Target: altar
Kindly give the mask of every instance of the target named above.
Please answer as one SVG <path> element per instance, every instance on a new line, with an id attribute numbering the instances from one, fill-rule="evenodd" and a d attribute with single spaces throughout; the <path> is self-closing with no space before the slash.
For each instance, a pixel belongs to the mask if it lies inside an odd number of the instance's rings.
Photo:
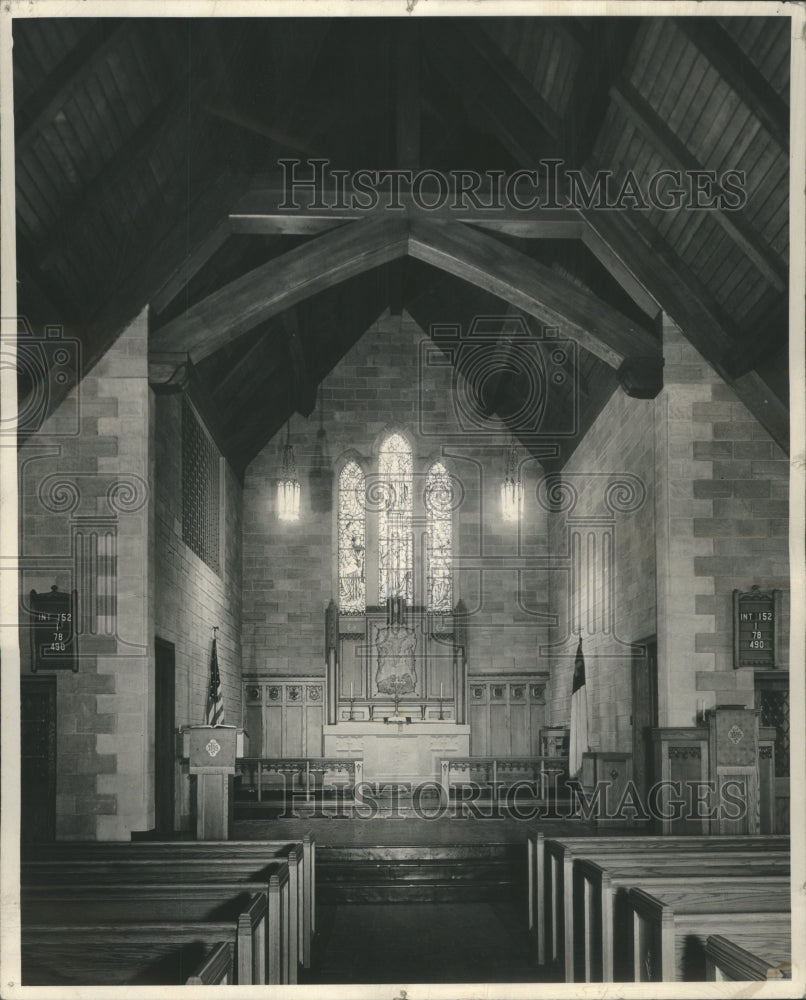
<path id="1" fill-rule="evenodd" d="M 429 781 L 441 782 L 441 759 L 449 757 L 468 757 L 470 752 L 470 726 L 458 724 L 453 719 L 445 721 L 440 720 L 403 722 L 375 720 L 346 721 L 324 728 L 324 751 L 326 757 L 363 759 L 363 780 L 371 783 L 404 782 L 414 785 Z"/>
<path id="2" fill-rule="evenodd" d="M 325 758 L 362 760 L 361 777 L 365 782 L 401 782 L 413 784 L 442 781 L 442 758 L 470 756 L 470 728 L 467 717 L 467 640 L 462 602 L 450 613 L 439 616 L 392 598 L 383 606 L 367 609 L 363 615 L 341 615 L 333 601 L 326 612 L 327 720 L 322 732 Z"/>

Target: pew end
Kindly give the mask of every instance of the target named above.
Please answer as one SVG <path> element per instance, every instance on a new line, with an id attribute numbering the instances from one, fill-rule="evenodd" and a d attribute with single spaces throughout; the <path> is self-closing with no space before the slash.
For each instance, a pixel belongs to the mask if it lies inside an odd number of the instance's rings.
<path id="1" fill-rule="evenodd" d="M 231 984 L 232 958 L 232 949 L 230 944 L 226 942 L 220 942 L 195 972 L 186 981 L 185 985 L 227 985 Z"/>
<path id="2" fill-rule="evenodd" d="M 706 979 L 710 982 L 733 981 L 759 981 L 778 980 L 790 978 L 791 962 L 783 962 L 775 965 L 722 935 L 710 935 L 707 939 L 705 948 L 706 956 Z"/>

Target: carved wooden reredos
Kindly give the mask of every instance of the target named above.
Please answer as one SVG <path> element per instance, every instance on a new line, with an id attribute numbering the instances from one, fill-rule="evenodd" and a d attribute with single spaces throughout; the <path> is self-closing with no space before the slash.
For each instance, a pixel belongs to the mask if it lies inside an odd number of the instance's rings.
<path id="1" fill-rule="evenodd" d="M 401 598 L 393 598 L 383 606 L 368 607 L 363 614 L 340 614 L 337 605 L 332 600 L 326 612 L 326 657 L 334 682 L 331 691 L 331 702 L 352 701 L 363 704 L 388 705 L 394 701 L 419 705 L 444 703 L 446 707 L 464 705 L 466 646 L 463 604 L 459 603 L 451 614 L 436 616 L 417 606 L 408 606 Z"/>

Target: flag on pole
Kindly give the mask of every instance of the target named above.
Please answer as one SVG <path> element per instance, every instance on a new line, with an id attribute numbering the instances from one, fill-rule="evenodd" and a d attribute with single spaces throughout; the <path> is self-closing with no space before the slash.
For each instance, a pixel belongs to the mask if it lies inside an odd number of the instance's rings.
<path id="1" fill-rule="evenodd" d="M 210 670 L 210 682 L 206 710 L 206 725 L 224 725 L 224 709 L 220 675 L 217 656 L 217 641 L 214 629 Z"/>
<path id="2" fill-rule="evenodd" d="M 582 640 L 580 635 L 578 648 L 576 653 L 572 687 L 569 744 L 569 776 L 573 778 L 579 773 L 582 765 L 582 755 L 589 750 L 588 739 L 588 719 L 586 685 L 585 666 L 582 648 Z"/>

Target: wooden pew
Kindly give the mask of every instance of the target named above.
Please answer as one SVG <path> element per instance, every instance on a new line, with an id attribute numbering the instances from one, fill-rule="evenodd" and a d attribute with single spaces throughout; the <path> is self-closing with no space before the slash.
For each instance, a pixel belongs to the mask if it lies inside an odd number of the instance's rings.
<path id="1" fill-rule="evenodd" d="M 536 940 L 538 963 L 543 966 L 547 960 L 547 931 L 550 926 L 546 921 L 547 901 L 547 869 L 545 848 L 546 836 L 540 829 L 527 833 L 528 887 L 528 926 Z M 708 843 L 710 838 L 705 837 L 675 836 L 630 838 L 626 836 L 586 837 L 562 837 L 562 843 L 572 849 L 594 845 L 603 852 L 627 845 L 633 846 L 638 850 L 654 851 L 661 840 L 672 849 L 677 845 L 686 849 L 688 844 L 693 849 Z M 734 846 L 738 843 L 748 850 L 762 849 L 766 851 L 789 852 L 789 837 L 781 835 L 769 836 L 748 835 L 723 838 L 718 840 L 728 842 L 726 846 Z"/>
<path id="2" fill-rule="evenodd" d="M 242 841 L 113 841 L 87 842 L 63 841 L 48 844 L 46 852 L 40 845 L 33 845 L 22 853 L 23 860 L 87 860 L 120 858 L 124 859 L 193 858 L 260 858 L 285 853 L 293 848 L 296 854 L 298 867 L 298 880 L 297 897 L 302 902 L 298 910 L 298 928 L 297 933 L 300 964 L 307 968 L 311 966 L 313 936 L 315 932 L 315 868 L 316 850 L 315 839 L 307 833 L 300 841 L 274 839 Z"/>
<path id="3" fill-rule="evenodd" d="M 574 857 L 608 857 L 619 854 L 628 857 L 634 856 L 638 865 L 650 854 L 710 852 L 716 850 L 723 854 L 729 851 L 744 865 L 763 865 L 765 852 L 788 852 L 790 838 L 781 836 L 742 836 L 706 837 L 674 836 L 642 837 L 566 837 L 561 840 L 544 839 L 538 833 L 534 847 L 538 852 L 542 841 L 545 854 L 543 871 L 544 886 L 535 890 L 535 899 L 542 902 L 545 955 L 548 962 L 561 965 L 567 982 L 573 982 L 574 973 L 573 883 L 572 870 Z M 535 865 L 534 873 L 540 875 L 540 869 Z"/>
<path id="4" fill-rule="evenodd" d="M 678 854 L 658 855 L 642 860 L 640 871 L 636 870 L 635 859 L 612 856 L 601 865 L 589 859 L 576 859 L 574 863 L 575 901 L 581 904 L 575 923 L 575 942 L 582 941 L 582 953 L 577 955 L 575 966 L 575 981 L 614 982 L 617 965 L 616 959 L 621 957 L 620 968 L 624 969 L 630 958 L 617 948 L 617 932 L 625 925 L 626 890 L 637 886 L 660 897 L 667 890 L 689 886 L 695 881 L 697 886 L 714 894 L 740 886 L 747 889 L 756 884 L 765 886 L 775 884 L 789 891 L 789 856 L 771 857 L 763 869 L 755 865 L 743 874 L 741 866 L 719 852 L 688 857 Z"/>
<path id="5" fill-rule="evenodd" d="M 721 935 L 710 935 L 705 942 L 706 981 L 763 981 L 790 978 L 791 958 L 787 950 L 781 948 L 780 938 L 774 930 L 770 931 L 763 925 L 758 930 L 757 940 L 759 949 L 763 949 L 765 958 L 755 954 Z"/>
<path id="6" fill-rule="evenodd" d="M 102 925 L 86 924 L 66 927 L 55 923 L 24 926 L 21 931 L 22 980 L 24 985 L 59 986 L 77 986 L 182 985 L 191 976 L 216 974 L 233 983 L 236 979 L 233 962 L 236 946 L 236 926 L 234 921 L 219 922 L 212 921 L 194 924 L 158 923 Z M 215 970 L 205 966 L 220 944 L 226 945 L 227 962 L 218 954 Z"/>
<path id="7" fill-rule="evenodd" d="M 220 887 L 232 892 L 233 887 L 250 888 L 267 894 L 268 921 L 266 939 L 268 978 L 269 983 L 297 983 L 297 950 L 295 933 L 298 917 L 291 907 L 293 884 L 287 860 L 278 860 L 265 864 L 262 859 L 253 861 L 235 861 L 231 859 L 183 859 L 179 862 L 160 859 L 149 861 L 128 861 L 112 859 L 105 861 L 23 861 L 21 873 L 21 882 L 24 893 L 37 886 L 51 888 L 59 886 L 73 888 L 91 884 L 112 892 L 117 886 L 158 887 L 177 884 L 201 887 Z"/>
<path id="8" fill-rule="evenodd" d="M 248 887 L 243 883 L 231 886 L 188 885 L 180 884 L 154 887 L 138 885 L 98 886 L 52 886 L 24 887 L 21 892 L 21 913 L 24 926 L 52 923 L 57 915 L 59 926 L 120 924 L 170 921 L 191 924 L 202 922 L 232 920 L 237 924 L 238 984 L 266 984 L 267 978 L 268 894 L 260 882 Z"/>
<path id="9" fill-rule="evenodd" d="M 788 955 L 790 944 L 790 898 L 788 885 L 764 887 L 758 884 L 751 890 L 720 890 L 719 896 L 695 886 L 664 890 L 662 899 L 639 888 L 630 889 L 628 897 L 633 925 L 633 954 L 632 973 L 634 981 L 698 981 L 706 979 L 705 944 L 709 935 L 720 934 L 742 947 L 752 951 L 757 948 L 760 927 L 764 927 L 764 935 L 774 933 L 779 941 L 779 949 Z"/>
<path id="10" fill-rule="evenodd" d="M 220 942 L 210 953 L 195 972 L 186 981 L 186 985 L 212 985 L 229 984 L 232 964 L 231 948 L 227 942 Z"/>

